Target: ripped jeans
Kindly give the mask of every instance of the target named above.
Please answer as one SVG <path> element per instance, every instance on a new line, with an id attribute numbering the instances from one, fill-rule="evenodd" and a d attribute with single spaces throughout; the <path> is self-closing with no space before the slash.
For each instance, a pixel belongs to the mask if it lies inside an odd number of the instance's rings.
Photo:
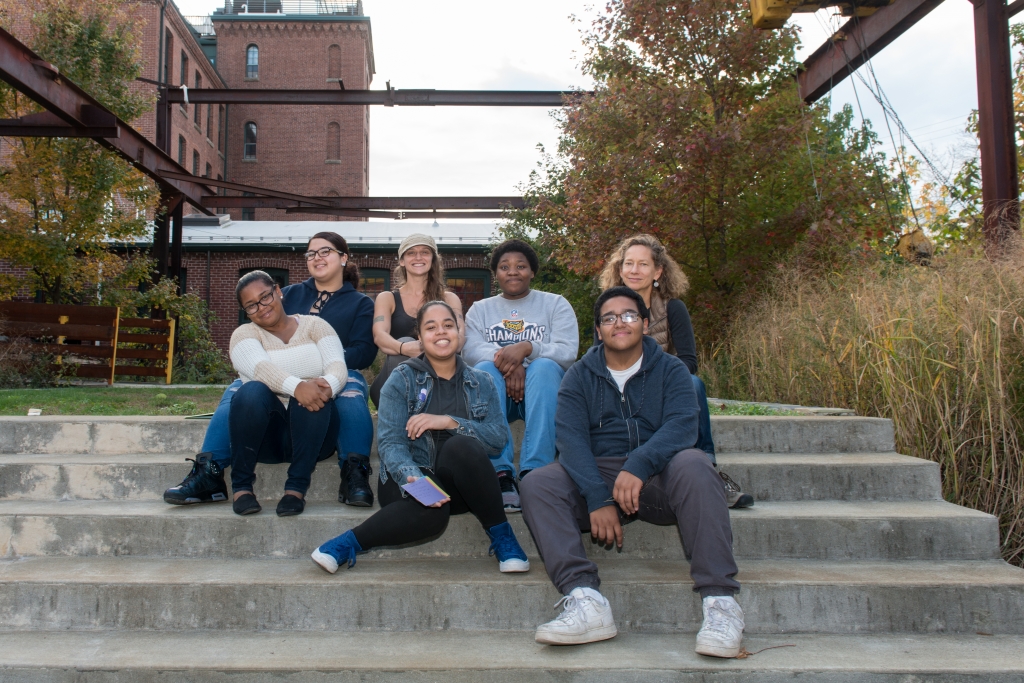
<path id="1" fill-rule="evenodd" d="M 368 386 L 362 375 L 356 370 L 348 369 L 348 383 L 335 398 L 334 402 L 340 421 L 337 443 L 339 466 L 343 463 L 349 453 L 369 457 L 373 438 L 373 425 L 367 402 Z M 226 389 L 210 421 L 202 446 L 202 452 L 212 453 L 214 461 L 222 468 L 229 467 L 231 460 L 229 416 L 231 402 L 242 383 L 239 378 Z"/>

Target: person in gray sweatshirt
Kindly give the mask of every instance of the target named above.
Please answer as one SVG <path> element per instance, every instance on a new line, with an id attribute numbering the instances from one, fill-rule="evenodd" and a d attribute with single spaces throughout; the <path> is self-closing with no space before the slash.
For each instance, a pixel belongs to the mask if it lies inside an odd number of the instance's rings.
<path id="1" fill-rule="evenodd" d="M 548 644 L 582 644 L 611 638 L 617 634 L 610 603 L 598 590 L 601 584 L 597 565 L 588 558 L 580 533 L 587 532 L 602 545 L 624 547 L 624 524 L 637 519 L 659 525 L 677 525 L 695 589 L 702 598 L 704 622 L 697 636 L 697 654 L 735 658 L 740 652 L 744 623 L 742 610 L 733 596 L 739 590 L 726 495 L 714 466 L 703 451 L 691 446 L 698 438 L 698 404 L 688 368 L 680 359 L 665 352 L 647 332 L 649 313 L 641 294 L 621 285 L 603 292 L 593 310 L 599 342 L 566 375 L 560 389 L 556 421 L 559 461 L 535 471 L 522 484 L 523 514 L 553 584 L 564 595 L 562 616 L 538 627 L 535 640 Z"/>
<path id="2" fill-rule="evenodd" d="M 502 294 L 475 302 L 466 314 L 466 341 L 462 353 L 465 362 L 488 373 L 492 377 L 500 395 L 505 397 L 504 405 L 507 421 L 525 420 L 525 432 L 520 455 L 520 481 L 532 470 L 553 462 L 555 455 L 555 414 L 558 390 L 563 377 L 578 355 L 579 335 L 575 313 L 567 300 L 560 295 L 531 289 L 530 284 L 539 267 L 538 255 L 529 244 L 519 240 L 506 240 L 492 251 L 490 266 Z M 520 503 L 513 459 L 513 441 L 510 429 L 508 442 L 500 454 L 491 458 L 502 489 L 504 507 L 508 513 L 520 511 Z"/>

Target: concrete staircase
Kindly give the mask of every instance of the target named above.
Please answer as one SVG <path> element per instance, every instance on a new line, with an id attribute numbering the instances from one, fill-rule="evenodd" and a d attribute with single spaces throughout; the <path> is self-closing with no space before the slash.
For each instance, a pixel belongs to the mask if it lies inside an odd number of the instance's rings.
<path id="1" fill-rule="evenodd" d="M 552 606 L 557 600 L 520 515 L 511 519 L 534 564 L 526 575 L 500 575 L 483 531 L 471 516 L 454 517 L 442 538 L 424 545 L 375 551 L 360 557 L 356 568 L 328 576 L 307 558 L 312 548 L 370 514 L 336 503 L 338 476 L 333 462 L 325 461 L 315 473 L 306 514 L 281 520 L 272 513 L 284 480 L 284 466 L 260 466 L 257 493 L 266 508 L 259 516 L 237 517 L 226 503 L 179 508 L 163 504 L 160 493 L 187 473 L 185 458 L 198 450 L 207 423 L 177 418 L 0 418 L 0 682 L 15 681 L 414 681 L 781 681 L 810 676 L 825 681 L 1024 681 L 1024 572 L 999 560 L 996 519 L 941 501 L 937 465 L 894 453 L 891 423 L 885 420 L 849 417 L 713 417 L 720 466 L 757 498 L 756 507 L 732 513 L 749 651 L 786 644 L 737 661 L 701 658 L 692 652 L 701 614 L 675 528 L 631 524 L 621 554 L 592 546 L 621 634 L 610 642 L 575 648 L 550 648 L 533 643 L 533 627 L 557 615 Z"/>

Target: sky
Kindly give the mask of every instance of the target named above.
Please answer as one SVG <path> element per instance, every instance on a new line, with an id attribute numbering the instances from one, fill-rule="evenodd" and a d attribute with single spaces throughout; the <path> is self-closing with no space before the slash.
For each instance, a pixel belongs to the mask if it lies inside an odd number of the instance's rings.
<path id="1" fill-rule="evenodd" d="M 394 88 L 479 89 L 586 89 L 591 85 L 578 68 L 583 49 L 580 34 L 594 15 L 594 0 L 531 0 L 509 1 L 449 0 L 441 3 L 418 0 L 364 0 L 364 10 L 371 20 L 376 68 L 372 89 L 383 88 L 388 80 Z M 541 108 L 375 107 L 371 109 L 370 140 L 370 195 L 375 196 L 470 196 L 515 194 L 539 160 L 538 143 L 554 152 L 559 132 L 550 111 Z M 873 59 L 874 76 L 912 137 L 941 171 L 948 172 L 975 150 L 963 130 L 969 113 L 977 106 L 974 54 L 972 4 L 963 0 L 948 0 Z M 834 89 L 830 105 L 836 110 L 849 102 L 859 121 L 860 109 L 891 150 L 888 126 L 898 135 L 891 119 L 888 124 L 868 88 L 853 76 Z M 800 59 L 814 50 L 843 20 L 826 9 L 813 14 L 795 15 L 794 23 L 801 28 Z M 224 3 L 217 0 L 175 0 L 184 15 L 207 14 Z M 874 79 L 863 66 L 860 71 L 874 87 Z"/>

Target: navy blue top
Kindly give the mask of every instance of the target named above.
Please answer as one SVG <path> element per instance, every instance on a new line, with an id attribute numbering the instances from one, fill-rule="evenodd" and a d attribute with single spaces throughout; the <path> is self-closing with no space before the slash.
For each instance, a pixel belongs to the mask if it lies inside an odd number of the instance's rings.
<path id="1" fill-rule="evenodd" d="M 371 299 L 354 288 L 351 282 L 345 282 L 342 288 L 333 294 L 322 307 L 319 315 L 333 327 L 342 342 L 347 368 L 359 371 L 370 366 L 376 358 L 378 349 L 373 341 L 372 330 L 372 321 L 374 306 Z M 317 289 L 313 277 L 308 280 L 285 287 L 282 291 L 284 299 L 283 303 L 285 312 L 290 315 L 316 315 L 310 310 L 320 293 Z"/>

